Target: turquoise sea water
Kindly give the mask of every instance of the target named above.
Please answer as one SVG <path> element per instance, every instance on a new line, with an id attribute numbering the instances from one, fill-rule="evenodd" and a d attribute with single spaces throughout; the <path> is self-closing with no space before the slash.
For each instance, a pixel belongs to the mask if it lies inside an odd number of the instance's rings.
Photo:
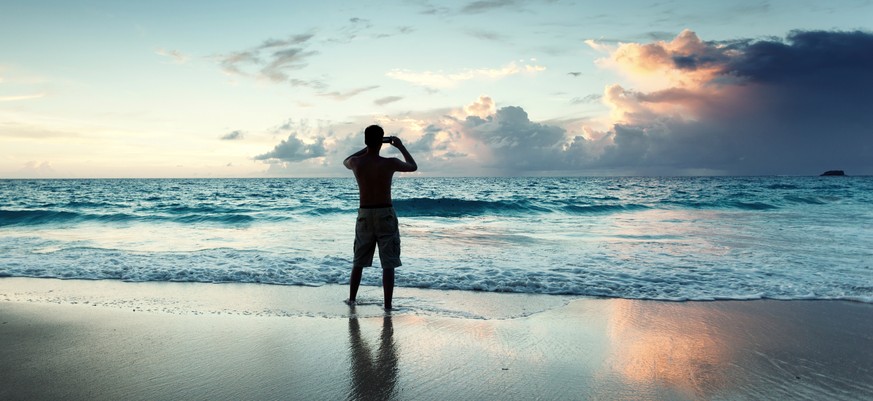
<path id="1" fill-rule="evenodd" d="M 630 178 L 395 178 L 394 201 L 401 224 L 403 266 L 397 273 L 397 286 L 465 290 L 579 295 L 671 300 L 740 299 L 845 299 L 873 303 L 873 177 L 756 177 Z M 297 285 L 346 284 L 351 263 L 357 193 L 353 178 L 336 179 L 230 179 L 0 180 L 0 276 L 46 277 L 142 281 L 245 282 Z M 378 285 L 381 275 L 375 270 L 364 275 L 364 284 Z"/>

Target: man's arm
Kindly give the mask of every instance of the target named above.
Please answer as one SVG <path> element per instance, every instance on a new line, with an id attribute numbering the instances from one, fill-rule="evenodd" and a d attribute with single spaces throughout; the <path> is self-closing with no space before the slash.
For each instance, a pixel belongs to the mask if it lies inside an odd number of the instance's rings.
<path id="1" fill-rule="evenodd" d="M 392 137 L 391 144 L 397 148 L 401 153 L 406 161 L 404 163 L 396 158 L 397 162 L 395 168 L 396 171 L 407 172 L 412 172 L 417 170 L 417 165 L 415 161 L 403 144 L 400 139 L 396 137 Z"/>
<path id="2" fill-rule="evenodd" d="M 354 158 L 358 157 L 366 153 L 367 149 L 366 147 L 361 150 L 349 156 L 345 159 L 343 163 L 346 168 L 348 169 L 352 169 L 353 167 L 351 162 L 353 158 Z"/>

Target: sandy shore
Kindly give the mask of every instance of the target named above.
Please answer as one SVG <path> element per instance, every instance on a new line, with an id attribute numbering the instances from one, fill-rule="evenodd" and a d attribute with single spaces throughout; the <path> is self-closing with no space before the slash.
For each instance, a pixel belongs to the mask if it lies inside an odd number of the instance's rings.
<path id="1" fill-rule="evenodd" d="M 379 308 L 380 289 L 363 289 L 363 305 L 351 309 L 341 302 L 348 290 L 343 286 L 304 287 L 228 284 L 148 283 L 1 278 L 0 289 L 0 399 L 326 399 L 526 399 L 873 399 L 873 305 L 838 301 L 769 301 L 667 302 L 397 289 L 398 311 L 386 316 Z"/>

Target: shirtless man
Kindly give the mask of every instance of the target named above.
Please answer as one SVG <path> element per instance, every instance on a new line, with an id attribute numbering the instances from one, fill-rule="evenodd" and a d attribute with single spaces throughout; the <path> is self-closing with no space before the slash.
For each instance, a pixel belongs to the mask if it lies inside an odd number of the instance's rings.
<path id="1" fill-rule="evenodd" d="M 365 148 L 353 154 L 344 160 L 343 164 L 353 171 L 359 188 L 360 205 L 356 225 L 353 268 L 351 275 L 349 304 L 354 306 L 364 267 L 372 266 L 372 261 L 377 244 L 383 273 L 384 306 L 386 310 L 391 310 L 395 275 L 394 268 L 401 266 L 400 255 L 400 239 L 396 214 L 392 206 L 391 187 L 394 172 L 411 172 L 417 170 L 417 164 L 398 137 L 384 137 L 384 130 L 375 124 L 365 129 Z M 379 154 L 383 142 L 391 144 L 401 152 L 405 161 L 394 158 L 383 158 Z"/>

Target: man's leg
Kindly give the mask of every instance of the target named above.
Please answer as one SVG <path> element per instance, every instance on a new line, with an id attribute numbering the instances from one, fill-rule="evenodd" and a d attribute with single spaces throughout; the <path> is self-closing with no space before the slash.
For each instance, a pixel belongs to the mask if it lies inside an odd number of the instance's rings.
<path id="1" fill-rule="evenodd" d="M 395 277 L 395 272 L 393 268 L 391 269 L 383 269 L 383 282 L 384 302 L 384 306 L 386 310 L 392 309 L 392 302 L 394 285 Z"/>
<path id="2" fill-rule="evenodd" d="M 364 268 L 362 265 L 358 267 L 353 267 L 351 275 L 350 285 L 350 289 L 349 304 L 356 302 L 356 295 L 358 291 L 362 277 L 362 273 Z"/>

